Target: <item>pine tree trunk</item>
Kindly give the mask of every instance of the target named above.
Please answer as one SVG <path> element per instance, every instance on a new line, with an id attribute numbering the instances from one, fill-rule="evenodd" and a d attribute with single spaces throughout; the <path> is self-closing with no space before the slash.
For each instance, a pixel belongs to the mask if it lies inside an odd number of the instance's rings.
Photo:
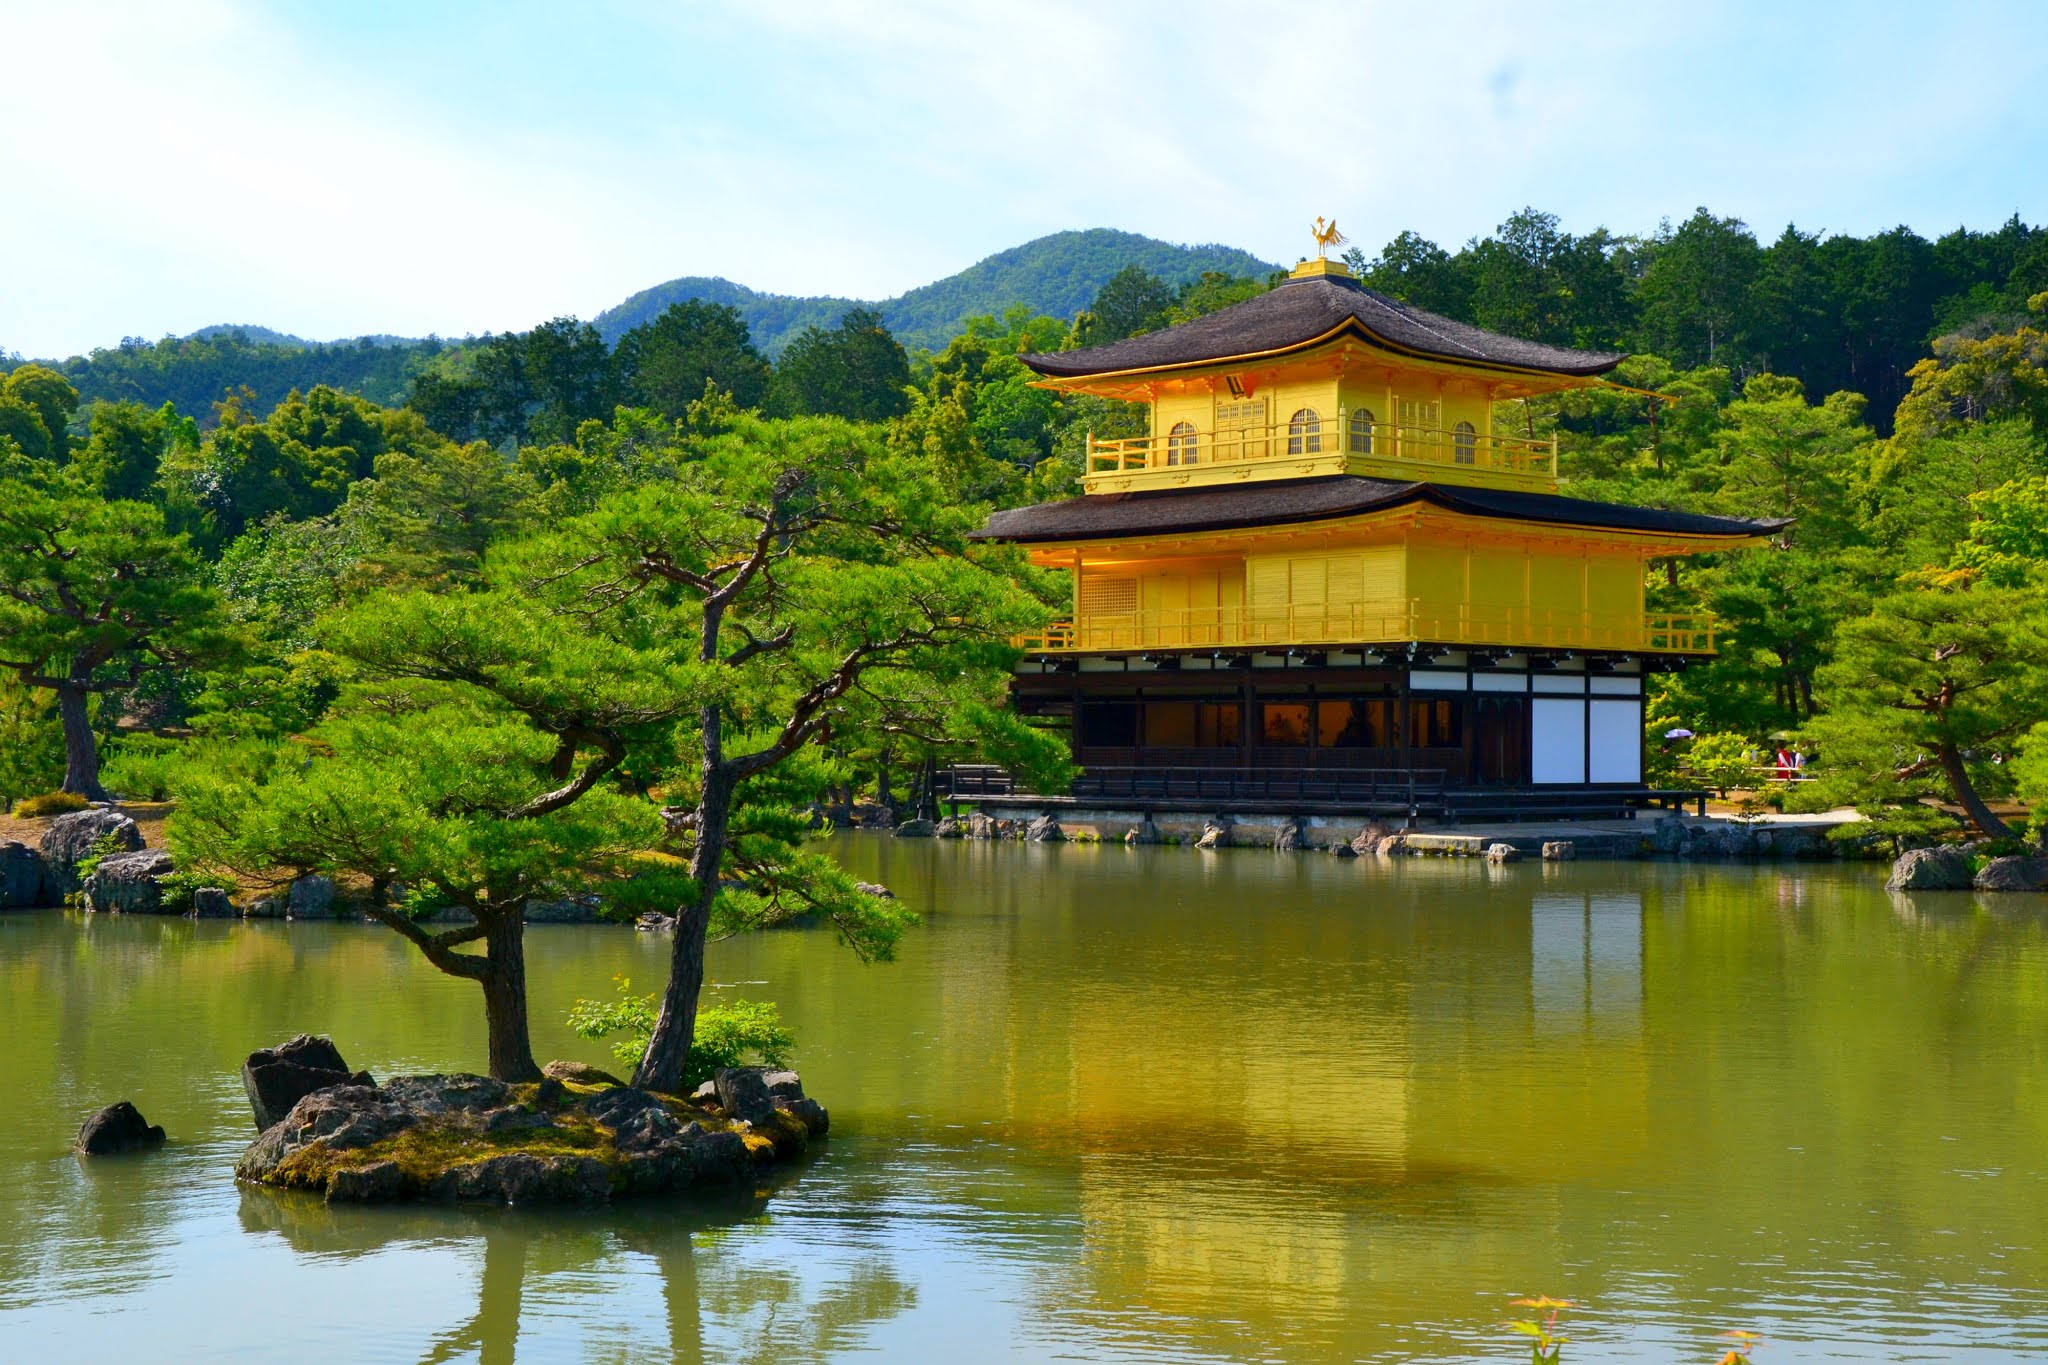
<path id="1" fill-rule="evenodd" d="M 704 976 L 705 948 L 711 911 L 717 894 L 735 781 L 725 769 L 714 744 L 708 744 L 691 868 L 698 894 L 678 911 L 672 944 L 671 969 L 654 1028 L 633 1082 L 640 1087 L 667 1094 L 679 1093 L 690 1050 Z"/>
<path id="2" fill-rule="evenodd" d="M 541 1080 L 541 1071 L 533 1056 L 530 1041 L 523 941 L 524 915 L 517 909 L 496 914 L 485 938 L 487 970 L 481 981 L 485 997 L 489 1040 L 489 1067 L 492 1078 L 508 1082 L 528 1082 Z"/>
<path id="3" fill-rule="evenodd" d="M 2015 837 L 2013 830 L 1991 810 L 1976 791 L 1967 771 L 1961 752 L 1952 741 L 1944 740 L 1938 747 L 1940 762 L 1954 796 L 1976 826 L 1986 837 L 2004 839 Z"/>
<path id="4" fill-rule="evenodd" d="M 77 683 L 63 683 L 56 688 L 58 709 L 65 743 L 66 771 L 61 790 L 98 801 L 111 799 L 100 780 L 100 759 L 89 716 L 87 690 Z"/>

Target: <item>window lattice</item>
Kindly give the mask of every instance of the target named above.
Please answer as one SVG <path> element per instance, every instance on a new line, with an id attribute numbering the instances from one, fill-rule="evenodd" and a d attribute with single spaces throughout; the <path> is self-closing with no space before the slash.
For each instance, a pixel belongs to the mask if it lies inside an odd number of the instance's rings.
<path id="1" fill-rule="evenodd" d="M 1094 616 L 1136 614 L 1138 598 L 1137 578 L 1084 576 L 1080 590 L 1080 607 L 1083 615 Z"/>

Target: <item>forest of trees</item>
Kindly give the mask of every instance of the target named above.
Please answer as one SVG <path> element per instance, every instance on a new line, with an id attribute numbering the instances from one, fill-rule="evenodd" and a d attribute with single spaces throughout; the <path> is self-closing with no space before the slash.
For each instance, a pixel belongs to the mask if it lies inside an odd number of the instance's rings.
<path id="1" fill-rule="evenodd" d="M 0 795 L 179 796 L 179 858 L 248 875 L 319 868 L 406 890 L 376 912 L 445 970 L 479 981 L 498 1012 L 521 968 L 516 909 L 526 895 L 577 878 L 689 907 L 695 937 L 790 918 L 823 918 L 861 953 L 885 953 L 901 919 L 802 851 L 802 810 L 865 795 L 923 800 L 936 763 L 972 756 L 1058 777 L 1062 749 L 1002 707 L 1009 633 L 1050 617 L 1063 594 L 1013 554 L 963 539 L 992 509 L 1072 492 L 1086 435 L 1141 430 L 1142 409 L 1037 389 L 1019 354 L 1111 340 L 1211 312 L 1271 287 L 1270 277 L 1211 271 L 1175 284 L 1134 265 L 1111 275 L 1072 318 L 1018 308 L 973 318 L 941 348 L 909 353 L 870 310 L 805 327 L 770 361 L 733 307 L 684 299 L 616 338 L 572 318 L 439 349 L 396 374 L 392 347 L 341 348 L 364 368 L 263 401 L 277 344 L 226 337 L 95 354 L 84 372 L 10 360 L 0 371 Z M 1759 747 L 1794 739 L 1819 755 L 1805 801 L 1853 801 L 1895 837 L 2019 833 L 2012 805 L 2048 803 L 2048 240 L 2015 221 L 1994 232 L 1815 239 L 1790 230 L 1769 246 L 1706 212 L 1645 240 L 1565 236 L 1550 216 L 1527 211 L 1454 253 L 1406 234 L 1354 267 L 1378 289 L 1509 334 L 1634 351 L 1610 387 L 1511 405 L 1501 419 L 1559 441 L 1567 493 L 1609 501 L 1798 520 L 1768 549 L 1656 565 L 1653 608 L 1718 616 L 1721 658 L 1654 684 L 1647 722 Z M 672 1080 L 695 1004 L 667 999 L 644 1074 Z M 209 385 L 167 402 L 123 397 L 122 365 Z M 493 1069 L 525 1075 L 524 1021 L 493 1012 Z M 430 933 L 418 913 L 452 903 L 470 909 L 476 928 Z M 657 805 L 692 811 L 678 859 Z"/>

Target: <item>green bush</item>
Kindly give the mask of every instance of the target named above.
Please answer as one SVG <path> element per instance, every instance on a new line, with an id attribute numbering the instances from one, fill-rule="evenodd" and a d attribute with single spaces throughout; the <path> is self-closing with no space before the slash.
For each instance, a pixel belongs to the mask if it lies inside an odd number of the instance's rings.
<path id="1" fill-rule="evenodd" d="M 109 857 L 124 851 L 121 840 L 113 833 L 105 833 L 96 839 L 87 853 L 76 862 L 76 875 L 81 889 L 70 894 L 69 903 L 77 903 L 82 900 L 84 884 L 90 880 L 100 863 Z"/>
<path id="2" fill-rule="evenodd" d="M 237 880 L 225 872 L 181 871 L 172 872 L 157 878 L 163 907 L 183 913 L 191 910 L 194 893 L 199 889 L 211 887 L 225 890 L 232 896 L 238 888 Z"/>
<path id="3" fill-rule="evenodd" d="M 122 738 L 103 766 L 102 778 L 107 786 L 129 800 L 163 801 L 168 799 L 175 773 L 183 760 L 183 747 L 179 741 L 148 735 L 135 735 Z"/>
<path id="4" fill-rule="evenodd" d="M 1692 741 L 1685 757 L 1685 766 L 1693 780 L 1725 797 L 1730 789 L 1759 785 L 1752 770 L 1756 763 L 1753 743 L 1740 735 L 1726 732 L 1702 734 Z"/>
<path id="5" fill-rule="evenodd" d="M 15 805 L 13 814 L 23 818 L 37 818 L 64 814 L 86 809 L 91 803 L 83 796 L 73 793 L 59 791 L 26 798 Z"/>
<path id="6" fill-rule="evenodd" d="M 700 1008 L 683 1080 L 684 1091 L 695 1089 L 722 1068 L 747 1065 L 784 1066 L 795 1045 L 794 1033 L 782 1024 L 775 1003 L 738 1000 Z M 613 1056 L 629 1071 L 638 1065 L 656 1021 L 657 1003 L 655 995 L 634 996 L 628 978 L 616 977 L 617 997 L 611 1001 L 576 1000 L 567 1020 L 578 1036 L 593 1040 L 621 1034 L 612 1044 Z"/>

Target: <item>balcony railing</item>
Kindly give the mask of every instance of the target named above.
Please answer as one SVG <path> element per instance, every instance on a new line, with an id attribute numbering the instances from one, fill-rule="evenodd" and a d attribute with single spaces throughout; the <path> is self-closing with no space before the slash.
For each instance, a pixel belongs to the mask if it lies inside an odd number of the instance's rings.
<path id="1" fill-rule="evenodd" d="M 1697 654 L 1715 653 L 1715 622 L 1710 616 L 1663 614 L 1617 616 L 1534 608 L 1467 605 L 1449 609 L 1412 601 L 1405 603 L 1195 608 L 1136 613 L 1094 614 L 1078 622 L 1064 620 L 1013 640 L 1020 648 L 1039 653 L 1116 652 L 1215 647 L 1334 646 L 1419 642 L 1457 645 Z"/>
<path id="2" fill-rule="evenodd" d="M 1469 470 L 1504 475 L 1528 482 L 1555 482 L 1557 465 L 1556 438 L 1543 441 L 1481 434 L 1475 431 L 1357 420 L 1340 412 L 1336 419 L 1207 430 L 1180 430 L 1140 437 L 1109 439 L 1088 438 L 1087 473 L 1097 475 L 1264 460 L 1343 455 L 1451 470 Z"/>

